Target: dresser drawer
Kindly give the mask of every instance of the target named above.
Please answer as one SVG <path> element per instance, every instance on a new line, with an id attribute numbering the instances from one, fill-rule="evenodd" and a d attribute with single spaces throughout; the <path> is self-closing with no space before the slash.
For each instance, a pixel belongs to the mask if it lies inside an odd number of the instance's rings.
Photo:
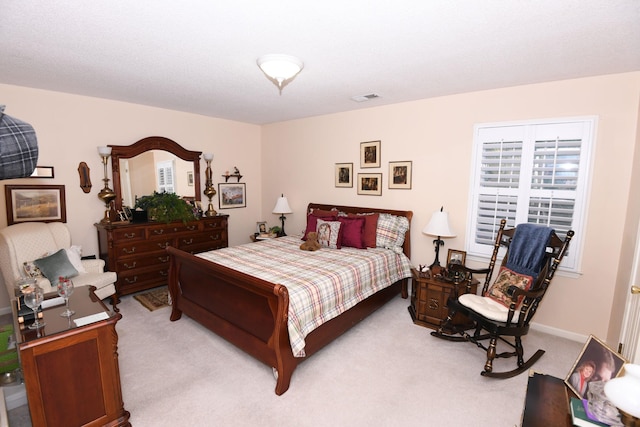
<path id="1" fill-rule="evenodd" d="M 118 259 L 117 263 L 117 271 L 121 274 L 125 273 L 131 270 L 139 270 L 146 267 L 157 265 L 168 264 L 169 259 L 169 255 L 165 253 L 160 253 L 149 256 L 147 255 L 143 256 L 127 257 L 129 258 Z"/>
<path id="2" fill-rule="evenodd" d="M 226 216 L 222 216 L 220 217 L 212 217 L 208 218 L 202 222 L 203 224 L 203 229 L 205 230 L 216 229 L 222 229 L 226 230 L 227 228 L 227 218 Z"/>
<path id="3" fill-rule="evenodd" d="M 149 253 L 159 252 L 160 253 L 164 253 L 166 247 L 172 245 L 173 241 L 170 239 L 155 239 L 151 240 L 132 242 L 118 242 L 114 247 L 114 253 L 118 260 L 125 257 L 134 257 L 143 256 Z"/>
<path id="4" fill-rule="evenodd" d="M 189 222 L 191 223 L 180 223 L 160 224 L 147 227 L 147 238 L 162 237 L 171 237 L 176 235 L 181 234 L 198 231 L 200 228 L 198 223 Z"/>
<path id="5" fill-rule="evenodd" d="M 114 229 L 112 232 L 112 237 L 113 241 L 119 242 L 124 241 L 143 240 L 145 237 L 145 229 L 136 227 L 124 227 L 122 228 Z"/>

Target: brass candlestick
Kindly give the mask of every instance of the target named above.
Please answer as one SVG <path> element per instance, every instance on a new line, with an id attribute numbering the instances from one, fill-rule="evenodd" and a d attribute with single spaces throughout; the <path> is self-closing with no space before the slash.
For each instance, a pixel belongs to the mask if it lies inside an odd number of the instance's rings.
<path id="1" fill-rule="evenodd" d="M 111 223 L 111 218 L 110 214 L 111 212 L 111 202 L 116 198 L 116 194 L 113 190 L 109 188 L 109 181 L 107 169 L 108 160 L 111 154 L 111 147 L 105 147 L 103 146 L 98 148 L 99 155 L 101 156 L 104 168 L 104 187 L 99 193 L 97 197 L 105 203 L 106 210 L 105 211 L 104 217 L 101 221 L 101 223 Z"/>
<path id="2" fill-rule="evenodd" d="M 217 193 L 215 189 L 212 181 L 212 177 L 211 162 L 213 158 L 213 154 L 205 153 L 203 156 L 207 164 L 206 171 L 205 170 L 206 179 L 204 195 L 208 197 L 208 209 L 204 212 L 204 216 L 208 217 L 212 217 L 217 215 L 212 203 L 212 199 Z"/>

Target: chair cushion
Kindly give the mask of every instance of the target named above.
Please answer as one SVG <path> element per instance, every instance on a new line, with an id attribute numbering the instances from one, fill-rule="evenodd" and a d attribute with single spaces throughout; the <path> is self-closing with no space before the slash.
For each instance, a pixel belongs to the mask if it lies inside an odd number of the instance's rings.
<path id="1" fill-rule="evenodd" d="M 517 273 L 505 267 L 501 267 L 498 276 L 495 281 L 487 291 L 485 296 L 499 302 L 507 308 L 511 305 L 511 297 L 506 293 L 510 286 L 515 286 L 524 290 L 529 290 L 533 282 L 533 278 L 530 276 Z M 524 297 L 520 296 L 515 307 L 517 310 L 520 306 Z"/>
<path id="2" fill-rule="evenodd" d="M 462 305 L 480 314 L 486 318 L 492 320 L 499 322 L 506 322 L 508 317 L 509 309 L 502 304 L 490 298 L 474 294 L 464 294 L 459 297 L 458 300 Z M 516 323 L 519 317 L 520 311 L 515 311 L 512 321 Z"/>
<path id="3" fill-rule="evenodd" d="M 59 277 L 68 277 L 70 278 L 78 275 L 78 272 L 70 262 L 65 249 L 60 249 L 60 250 L 51 255 L 35 260 L 34 264 L 50 282 L 52 286 L 56 286 Z"/>

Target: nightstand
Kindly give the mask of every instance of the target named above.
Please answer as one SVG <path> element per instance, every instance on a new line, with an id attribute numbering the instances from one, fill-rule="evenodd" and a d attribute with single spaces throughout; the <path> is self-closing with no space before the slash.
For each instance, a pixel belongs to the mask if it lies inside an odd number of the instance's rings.
<path id="1" fill-rule="evenodd" d="M 412 319 L 415 324 L 435 329 L 437 329 L 446 318 L 448 314 L 447 301 L 449 297 L 453 295 L 466 293 L 466 285 L 462 284 L 457 284 L 435 277 L 428 273 L 420 273 L 416 269 L 412 269 L 412 281 L 411 304 L 408 309 Z M 453 320 L 454 325 L 465 325 L 469 323 L 467 318 L 458 313 Z M 477 292 L 478 280 L 472 279 L 471 292 Z"/>

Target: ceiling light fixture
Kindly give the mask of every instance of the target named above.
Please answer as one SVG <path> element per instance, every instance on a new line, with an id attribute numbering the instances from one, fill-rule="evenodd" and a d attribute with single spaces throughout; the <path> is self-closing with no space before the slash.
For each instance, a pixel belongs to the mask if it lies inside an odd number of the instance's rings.
<path id="1" fill-rule="evenodd" d="M 278 87 L 281 95 L 282 90 L 289 82 L 293 80 L 298 73 L 303 69 L 304 65 L 302 61 L 294 56 L 282 54 L 267 54 L 269 55 L 264 55 L 257 59 L 257 64 L 267 77 Z"/>

